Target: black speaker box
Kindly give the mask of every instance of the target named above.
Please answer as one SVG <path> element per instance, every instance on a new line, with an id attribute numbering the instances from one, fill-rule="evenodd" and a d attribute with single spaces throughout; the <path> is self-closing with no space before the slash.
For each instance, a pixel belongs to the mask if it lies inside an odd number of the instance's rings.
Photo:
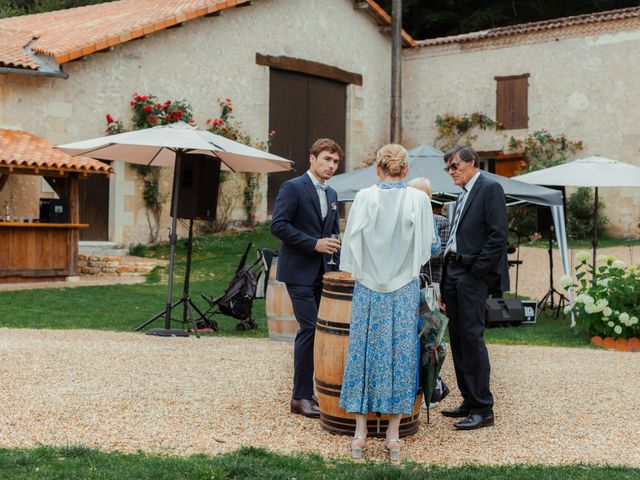
<path id="1" fill-rule="evenodd" d="M 180 171 L 175 173 L 172 206 L 177 192 L 177 218 L 200 219 L 212 221 L 216 219 L 216 213 L 220 175 L 221 163 L 219 159 L 207 155 L 195 154 L 183 154 L 180 164 Z"/>
<path id="2" fill-rule="evenodd" d="M 63 199 L 41 198 L 39 202 L 40 211 L 39 220 L 40 223 L 68 223 L 69 220 L 67 200 Z"/>
<path id="3" fill-rule="evenodd" d="M 518 325 L 524 321 L 524 309 L 521 300 L 513 298 L 489 298 L 486 302 L 486 315 L 485 319 L 487 327 L 496 326 Z"/>

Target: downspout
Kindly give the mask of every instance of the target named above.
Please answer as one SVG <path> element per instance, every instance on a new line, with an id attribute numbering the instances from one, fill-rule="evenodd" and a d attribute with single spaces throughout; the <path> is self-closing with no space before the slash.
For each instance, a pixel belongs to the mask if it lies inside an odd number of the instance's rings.
<path id="1" fill-rule="evenodd" d="M 402 143 L 402 115 L 401 92 L 402 88 L 401 63 L 402 39 L 401 35 L 402 23 L 402 0 L 393 0 L 392 5 L 392 30 L 391 95 L 391 124 L 390 141 L 393 143 Z"/>

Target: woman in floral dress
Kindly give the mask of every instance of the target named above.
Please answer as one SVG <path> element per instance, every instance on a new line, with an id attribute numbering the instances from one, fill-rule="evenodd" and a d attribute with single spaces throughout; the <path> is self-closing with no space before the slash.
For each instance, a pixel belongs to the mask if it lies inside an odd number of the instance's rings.
<path id="1" fill-rule="evenodd" d="M 399 425 L 402 414 L 411 414 L 415 400 L 417 359 L 416 343 L 419 299 L 419 270 L 429 259 L 434 235 L 432 212 L 428 197 L 418 190 L 407 187 L 403 180 L 408 172 L 407 152 L 401 145 L 390 144 L 381 148 L 376 155 L 376 171 L 381 183 L 359 191 L 351 207 L 343 240 L 340 265 L 341 270 L 351 272 L 355 282 L 352 306 L 348 355 L 339 406 L 356 415 L 356 429 L 352 444 L 352 456 L 359 459 L 366 448 L 366 419 L 369 411 L 390 415 L 384 449 L 394 461 L 400 458 Z"/>

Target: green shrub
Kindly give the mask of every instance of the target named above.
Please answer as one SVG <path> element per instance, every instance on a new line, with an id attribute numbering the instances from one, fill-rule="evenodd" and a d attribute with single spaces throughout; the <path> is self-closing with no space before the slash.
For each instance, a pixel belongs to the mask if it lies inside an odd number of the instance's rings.
<path id="1" fill-rule="evenodd" d="M 594 196 L 591 189 L 586 187 L 580 187 L 577 191 L 570 195 L 567 200 L 566 209 L 566 217 L 568 235 L 576 239 L 586 239 L 591 237 L 592 233 L 594 201 Z M 605 204 L 601 197 L 598 201 L 598 230 L 599 234 L 603 234 L 609 222 L 608 218 L 603 214 Z"/>

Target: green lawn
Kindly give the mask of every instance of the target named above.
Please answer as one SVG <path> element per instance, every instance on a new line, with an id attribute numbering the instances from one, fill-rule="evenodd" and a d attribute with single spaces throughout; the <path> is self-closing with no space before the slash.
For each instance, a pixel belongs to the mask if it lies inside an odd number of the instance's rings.
<path id="1" fill-rule="evenodd" d="M 312 454 L 283 455 L 252 447 L 244 447 L 234 452 L 213 457 L 198 455 L 184 458 L 169 456 L 156 456 L 143 454 L 104 453 L 96 450 L 79 447 L 54 448 L 50 447 L 41 447 L 36 449 L 0 449 L 0 478 L 14 480 L 40 479 L 44 480 L 103 479 L 170 480 L 181 479 L 295 479 L 299 480 L 314 479 L 392 480 L 415 479 L 454 480 L 488 479 L 499 480 L 567 480 L 628 480 L 640 478 L 640 469 L 592 465 L 550 466 L 515 465 L 491 467 L 465 466 L 452 468 L 408 463 L 393 465 L 386 462 L 371 462 L 361 463 L 328 459 Z"/>
<path id="2" fill-rule="evenodd" d="M 167 298 L 167 268 L 159 268 L 151 274 L 143 284 L 29 290 L 8 292 L 0 292 L 0 327 L 71 329 L 82 328 L 118 331 L 131 331 L 137 326 L 164 309 Z M 190 294 L 193 301 L 204 311 L 207 305 L 199 294 L 220 295 L 228 285 L 247 244 L 251 242 L 254 246 L 249 257 L 252 262 L 255 258 L 255 249 L 259 247 L 278 249 L 278 242 L 264 225 L 252 231 L 227 235 L 214 235 L 194 238 Z M 486 334 L 487 341 L 494 343 L 572 346 L 587 346 L 590 340 L 584 335 L 577 334 L 569 328 L 569 320 L 564 318 L 557 319 L 547 310 L 538 320 L 538 324 L 516 327 L 489 329 Z M 268 335 L 263 300 L 255 300 L 253 310 L 259 329 L 246 332 L 236 332 L 237 319 L 216 315 L 220 328 L 216 335 L 238 335 L 264 337 Z M 184 242 L 180 241 L 176 247 L 176 274 L 174 278 L 174 301 L 180 298 L 183 286 L 186 252 Z M 169 250 L 167 243 L 142 250 L 146 256 L 167 259 Z M 156 320 L 150 327 L 161 327 L 164 323 L 164 318 Z M 174 311 L 174 318 L 180 319 L 183 311 L 178 309 Z"/>

